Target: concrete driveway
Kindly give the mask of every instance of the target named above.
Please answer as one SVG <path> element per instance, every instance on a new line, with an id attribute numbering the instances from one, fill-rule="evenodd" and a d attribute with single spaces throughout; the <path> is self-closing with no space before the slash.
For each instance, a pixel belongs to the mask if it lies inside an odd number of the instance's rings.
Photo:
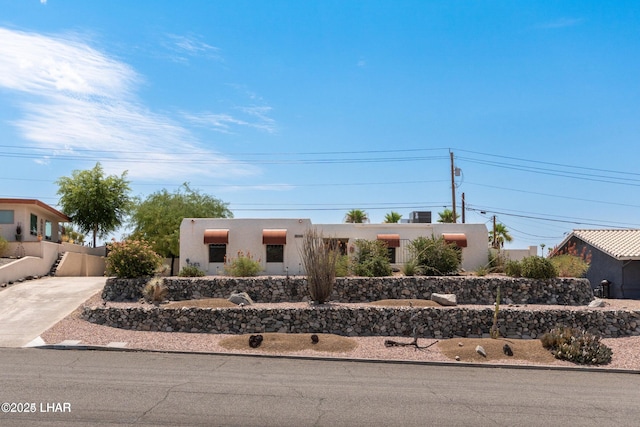
<path id="1" fill-rule="evenodd" d="M 35 340 L 45 331 L 72 312 L 87 299 L 104 288 L 106 277 L 46 277 L 40 279 L 19 283 L 0 291 L 0 347 L 23 347 Z"/>

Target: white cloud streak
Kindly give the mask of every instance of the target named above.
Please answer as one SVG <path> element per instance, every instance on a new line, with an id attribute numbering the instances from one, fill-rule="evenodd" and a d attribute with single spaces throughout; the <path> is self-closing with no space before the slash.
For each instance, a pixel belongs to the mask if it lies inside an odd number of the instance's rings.
<path id="1" fill-rule="evenodd" d="M 0 28 L 0 88 L 15 93 L 20 115 L 14 124 L 25 139 L 43 147 L 53 147 L 57 150 L 68 152 L 80 149 L 103 150 L 109 153 L 103 164 L 105 171 L 127 169 L 131 178 L 142 179 L 169 178 L 187 180 L 194 176 L 239 176 L 257 173 L 256 168 L 246 165 L 230 164 L 229 159 L 217 152 L 203 149 L 200 143 L 188 129 L 171 117 L 150 111 L 137 97 L 135 92 L 142 79 L 130 66 L 109 57 L 72 36 L 52 37 Z M 206 162 L 190 163 L 188 157 L 177 153 L 199 152 L 198 159 Z"/>

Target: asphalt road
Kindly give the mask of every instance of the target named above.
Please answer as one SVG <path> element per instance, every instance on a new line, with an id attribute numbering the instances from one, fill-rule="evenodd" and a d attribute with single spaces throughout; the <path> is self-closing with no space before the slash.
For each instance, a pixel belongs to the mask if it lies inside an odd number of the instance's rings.
<path id="1" fill-rule="evenodd" d="M 640 374 L 573 371 L 479 368 L 389 363 L 376 363 L 183 354 L 106 351 L 24 349 L 0 349 L 0 404 L 0 426 L 163 425 L 310 426 L 509 426 L 520 425 L 621 426 L 637 425 L 640 418 Z M 22 412 L 4 412 L 7 408 Z"/>

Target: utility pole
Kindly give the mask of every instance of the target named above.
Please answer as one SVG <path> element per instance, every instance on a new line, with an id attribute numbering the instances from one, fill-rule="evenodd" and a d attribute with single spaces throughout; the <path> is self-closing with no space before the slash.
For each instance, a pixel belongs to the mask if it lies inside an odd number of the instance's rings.
<path id="1" fill-rule="evenodd" d="M 497 248 L 497 244 L 496 227 L 496 215 L 493 215 L 493 243 L 492 241 L 493 248 Z"/>
<path id="2" fill-rule="evenodd" d="M 463 192 L 461 196 L 462 198 L 462 205 L 461 207 L 462 211 L 461 216 L 463 225 L 465 222 L 465 214 L 466 210 L 465 203 L 465 193 Z"/>
<path id="3" fill-rule="evenodd" d="M 451 178 L 452 200 L 453 222 L 454 223 L 458 222 L 457 221 L 456 216 L 456 205 L 455 184 L 455 178 L 454 155 L 452 151 L 450 151 L 451 174 Z"/>

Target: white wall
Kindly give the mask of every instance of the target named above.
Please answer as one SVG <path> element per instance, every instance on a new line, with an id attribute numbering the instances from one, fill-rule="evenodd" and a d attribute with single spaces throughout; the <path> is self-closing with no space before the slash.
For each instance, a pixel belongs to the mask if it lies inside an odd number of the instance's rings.
<path id="1" fill-rule="evenodd" d="M 323 224 L 313 225 L 309 219 L 184 219 L 180 229 L 180 269 L 189 263 L 198 263 L 209 275 L 224 274 L 224 265 L 220 263 L 208 263 L 208 245 L 204 243 L 204 234 L 206 229 L 229 229 L 229 243 L 227 247 L 227 256 L 235 259 L 238 251 L 251 254 L 253 258 L 260 261 L 266 274 L 280 275 L 287 273 L 293 275 L 304 274 L 299 253 L 305 231 L 311 227 L 316 227 L 325 237 L 348 238 L 351 245 L 355 239 L 375 240 L 378 234 L 399 234 L 402 240 L 412 240 L 420 236 L 439 237 L 444 233 L 464 233 L 467 238 L 468 247 L 462 249 L 462 268 L 470 272 L 488 263 L 488 233 L 485 224 Z M 266 263 L 266 247 L 262 243 L 262 234 L 264 229 L 287 229 L 287 243 L 284 249 L 284 263 Z"/>

